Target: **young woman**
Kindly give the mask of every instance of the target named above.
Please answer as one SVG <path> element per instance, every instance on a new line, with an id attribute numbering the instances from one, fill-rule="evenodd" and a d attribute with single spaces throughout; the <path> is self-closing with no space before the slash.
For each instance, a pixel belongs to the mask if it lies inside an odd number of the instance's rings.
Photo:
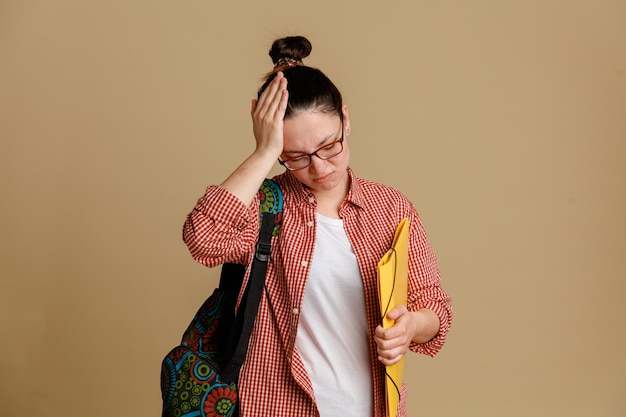
<path id="1" fill-rule="evenodd" d="M 227 262 L 250 265 L 258 237 L 259 217 L 258 189 L 277 160 L 287 170 L 274 178 L 284 194 L 284 209 L 280 235 L 274 238 L 265 289 L 239 380 L 240 415 L 244 416 L 357 417 L 385 415 L 384 378 L 385 366 L 399 361 L 409 350 L 433 356 L 441 349 L 450 326 L 452 314 L 450 298 L 441 288 L 436 259 L 417 213 L 410 201 L 395 189 L 356 177 L 350 167 L 350 119 L 339 90 L 320 70 L 306 66 L 301 61 L 311 53 L 311 44 L 305 37 L 296 36 L 276 40 L 269 51 L 275 68 L 267 77 L 251 107 L 256 149 L 221 184 L 209 186 L 185 221 L 183 236 L 195 260 L 211 267 Z M 405 218 L 410 218 L 408 306 L 399 306 L 387 314 L 396 323 L 389 329 L 382 329 L 377 289 L 377 264 L 392 242 L 397 225 Z M 406 391 L 402 385 L 398 416 L 406 415 Z"/>

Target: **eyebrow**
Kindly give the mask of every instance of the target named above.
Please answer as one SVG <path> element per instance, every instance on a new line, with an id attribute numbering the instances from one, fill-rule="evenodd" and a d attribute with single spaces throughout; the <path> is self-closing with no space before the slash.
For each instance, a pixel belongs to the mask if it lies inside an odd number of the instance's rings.
<path id="1" fill-rule="evenodd" d="M 339 138 L 335 138 L 335 133 L 329 135 L 320 141 L 314 151 L 317 151 L 333 138 L 337 139 Z M 297 150 L 299 151 L 289 150 L 290 151 L 284 150 L 283 153 L 286 154 L 290 154 L 303 155 L 308 154 L 308 152 Z"/>

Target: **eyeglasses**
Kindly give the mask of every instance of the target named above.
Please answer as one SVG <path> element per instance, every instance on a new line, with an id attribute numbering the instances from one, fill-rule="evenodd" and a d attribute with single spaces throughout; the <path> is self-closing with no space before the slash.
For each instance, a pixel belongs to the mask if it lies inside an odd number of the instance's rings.
<path id="1" fill-rule="evenodd" d="M 278 159 L 278 162 L 287 169 L 291 171 L 301 170 L 309 166 L 312 161 L 312 156 L 315 156 L 322 160 L 328 160 L 338 155 L 343 151 L 344 131 L 343 119 L 341 122 L 341 137 L 337 140 L 323 146 L 312 153 L 308 154 L 304 154 L 285 160 Z"/>

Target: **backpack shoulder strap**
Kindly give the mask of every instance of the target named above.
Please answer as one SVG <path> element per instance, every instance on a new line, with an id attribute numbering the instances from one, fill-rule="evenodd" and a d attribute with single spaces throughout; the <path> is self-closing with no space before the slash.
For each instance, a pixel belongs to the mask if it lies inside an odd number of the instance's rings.
<path id="1" fill-rule="evenodd" d="M 251 274 L 239 309 L 242 327 L 238 342 L 232 356 L 222 371 L 221 380 L 229 382 L 236 382 L 248 348 L 248 343 L 258 309 L 265 282 L 267 267 L 271 252 L 271 242 L 272 236 L 277 236 L 280 230 L 280 224 L 282 219 L 283 203 L 283 195 L 277 183 L 270 179 L 266 179 L 260 187 L 260 218 L 261 223 L 259 237 L 251 270 Z"/>

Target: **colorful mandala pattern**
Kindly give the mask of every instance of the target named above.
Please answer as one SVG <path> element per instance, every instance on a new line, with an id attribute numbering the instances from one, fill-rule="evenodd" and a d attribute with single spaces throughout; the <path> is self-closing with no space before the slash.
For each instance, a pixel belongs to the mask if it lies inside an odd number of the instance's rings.
<path id="1" fill-rule="evenodd" d="M 220 323 L 225 318 L 225 313 L 222 306 L 225 302 L 225 297 L 235 297 L 237 294 L 227 294 L 219 289 L 216 289 L 211 297 L 207 299 L 182 337 L 182 345 L 188 347 L 190 350 L 204 354 L 214 359 L 222 341 L 222 338 L 218 332 Z"/>
<path id="2" fill-rule="evenodd" d="M 194 416 L 211 417 L 230 417 L 234 415 L 237 402 L 237 390 L 235 384 L 226 384 L 221 382 L 210 361 L 205 358 L 198 356 L 187 347 L 179 346 L 171 351 L 163 362 L 161 378 L 161 385 L 164 403 L 171 417 L 190 417 Z"/>
<path id="3" fill-rule="evenodd" d="M 225 416 L 229 417 L 233 415 L 236 405 L 237 398 L 236 387 L 233 385 L 228 385 L 225 384 L 221 385 L 217 385 L 211 388 L 206 394 L 203 401 L 202 416 L 209 417 L 220 417 Z"/>
<path id="4" fill-rule="evenodd" d="M 263 213 L 271 213 L 275 214 L 275 226 L 272 233 L 273 236 L 277 236 L 279 232 L 282 218 L 283 202 L 283 196 L 281 191 L 277 184 L 271 180 L 266 179 L 261 186 L 259 191 L 260 205 L 260 223 L 262 220 Z"/>

